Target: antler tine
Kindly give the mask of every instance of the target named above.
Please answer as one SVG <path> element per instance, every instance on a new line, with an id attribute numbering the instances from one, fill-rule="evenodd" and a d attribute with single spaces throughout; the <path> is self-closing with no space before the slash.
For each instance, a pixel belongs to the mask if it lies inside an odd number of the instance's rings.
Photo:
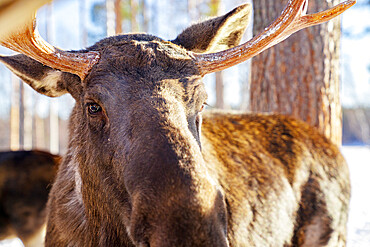
<path id="1" fill-rule="evenodd" d="M 223 70 L 245 61 L 257 55 L 263 51 L 284 40 L 294 33 L 304 28 L 325 22 L 339 15 L 356 3 L 356 0 L 349 0 L 338 5 L 328 10 L 309 15 L 305 15 L 307 8 L 308 0 L 290 0 L 288 4 L 280 16 L 261 33 L 245 43 L 227 50 L 215 53 L 205 54 L 191 53 L 202 75 Z"/>
<path id="2" fill-rule="evenodd" d="M 47 66 L 66 72 L 78 75 L 83 81 L 86 77 L 93 65 L 99 61 L 100 55 L 98 52 L 69 52 L 61 50 L 47 43 L 38 33 L 36 29 L 36 19 L 34 14 L 32 20 L 27 25 L 16 31 L 15 31 L 9 36 L 0 41 L 1 45 L 10 49 L 28 56 Z"/>

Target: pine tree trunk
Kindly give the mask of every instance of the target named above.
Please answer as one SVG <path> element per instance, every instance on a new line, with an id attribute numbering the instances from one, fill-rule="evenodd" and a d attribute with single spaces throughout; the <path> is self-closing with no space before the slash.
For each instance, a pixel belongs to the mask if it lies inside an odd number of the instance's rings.
<path id="1" fill-rule="evenodd" d="M 26 102 L 28 102 L 32 101 L 32 95 L 33 91 L 28 90 L 27 88 L 23 88 L 24 108 L 24 133 L 23 148 L 26 150 L 30 150 L 34 147 L 32 146 L 33 140 L 33 134 L 32 132 L 33 128 L 32 124 L 33 124 L 32 110 L 31 106 Z"/>
<path id="2" fill-rule="evenodd" d="M 261 112 L 275 112 L 293 116 L 303 120 L 316 127 L 337 145 L 341 145 L 341 108 L 339 100 L 339 71 L 340 19 L 336 18 L 330 22 L 317 26 L 305 29 L 295 34 L 280 44 L 264 52 L 253 59 L 252 64 L 251 98 L 250 107 L 252 111 Z M 254 35 L 260 32 L 280 14 L 287 2 L 286 0 L 262 0 L 254 2 Z M 318 12 L 338 4 L 338 0 L 330 1 L 310 0 L 308 13 Z"/>
<path id="3" fill-rule="evenodd" d="M 224 93 L 224 84 L 223 75 L 223 71 L 220 71 L 215 73 L 215 83 L 216 101 L 216 108 L 223 109 L 225 108 Z"/>
<path id="4" fill-rule="evenodd" d="M 12 77 L 12 100 L 11 104 L 10 121 L 10 148 L 13 152 L 20 149 L 20 103 L 19 97 L 20 93 L 20 83 L 22 83 L 19 78 L 12 74 L 11 79 Z"/>
<path id="5" fill-rule="evenodd" d="M 123 30 L 122 29 L 122 23 L 121 6 L 121 0 L 115 0 L 114 4 L 115 6 L 115 33 L 117 34 L 121 34 Z"/>

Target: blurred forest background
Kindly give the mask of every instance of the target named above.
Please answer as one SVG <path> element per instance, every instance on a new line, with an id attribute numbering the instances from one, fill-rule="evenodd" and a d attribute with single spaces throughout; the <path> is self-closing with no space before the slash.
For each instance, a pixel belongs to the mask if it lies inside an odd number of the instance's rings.
<path id="1" fill-rule="evenodd" d="M 191 23 L 224 13 L 243 3 L 253 1 L 239 0 L 163 0 L 159 1 L 153 0 L 55 0 L 50 4 L 43 7 L 38 13 L 38 29 L 40 33 L 49 43 L 66 50 L 77 50 L 91 45 L 104 37 L 120 33 L 135 32 L 147 32 L 168 40 L 172 39 Z M 0 150 L 35 149 L 49 150 L 53 153 L 65 153 L 68 139 L 67 120 L 74 103 L 73 99 L 68 95 L 58 98 L 51 99 L 36 93 L 12 74 L 6 67 L 0 65 Z M 343 15 L 342 20 L 340 85 L 343 110 L 343 136 L 342 140 L 344 145 L 370 145 L 370 53 L 368 47 L 370 40 L 370 22 L 366 21 L 370 13 L 370 0 L 358 0 L 357 4 Z M 220 73 L 208 75 L 204 80 L 209 94 L 208 104 L 213 108 L 235 109 L 246 111 L 251 110 L 250 101 L 250 94 L 251 80 L 256 79 L 251 74 L 251 60 Z M 253 19 L 244 37 L 244 41 L 252 37 L 253 29 Z M 12 54 L 6 48 L 0 48 L 0 54 Z M 271 20 L 277 17 L 271 15 Z"/>

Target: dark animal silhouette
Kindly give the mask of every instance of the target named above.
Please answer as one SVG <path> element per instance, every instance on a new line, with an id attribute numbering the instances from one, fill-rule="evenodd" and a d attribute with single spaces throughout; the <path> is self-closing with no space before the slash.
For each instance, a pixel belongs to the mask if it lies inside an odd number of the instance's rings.
<path id="1" fill-rule="evenodd" d="M 49 192 L 57 171 L 58 165 L 60 161 L 60 157 L 43 151 L 10 151 L 6 152 L 0 152 L 0 240 L 8 238 L 16 237 L 20 238 L 26 247 L 33 246 L 42 246 L 45 234 L 46 214 L 46 206 Z"/>
<path id="2" fill-rule="evenodd" d="M 221 112 L 209 112 L 200 114 L 208 97 L 201 79 L 206 74 L 224 69 L 244 61 L 281 41 L 299 29 L 326 21 L 338 15 L 355 3 L 348 1 L 329 10 L 306 16 L 307 0 L 290 1 L 278 19 L 259 35 L 237 47 L 251 11 L 250 5 L 243 5 L 225 15 L 191 26 L 170 42 L 147 34 L 128 34 L 107 38 L 84 50 L 67 52 L 52 47 L 35 34 L 34 23 L 0 43 L 24 54 L 0 58 L 12 71 L 39 92 L 49 96 L 58 96 L 68 92 L 77 100 L 70 118 L 70 139 L 68 151 L 59 170 L 49 198 L 46 246 L 138 246 L 143 247 L 204 246 L 345 246 L 347 213 L 350 190 L 347 166 L 337 147 L 311 127 L 300 121 L 279 115 L 245 114 Z"/>

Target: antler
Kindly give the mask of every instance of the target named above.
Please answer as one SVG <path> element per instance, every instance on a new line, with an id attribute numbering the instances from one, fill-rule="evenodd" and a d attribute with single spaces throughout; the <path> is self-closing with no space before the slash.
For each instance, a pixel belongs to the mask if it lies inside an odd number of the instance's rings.
<path id="1" fill-rule="evenodd" d="M 43 5 L 53 0 L 0 0 L 0 38 L 7 37 L 11 32 L 15 28 L 22 25 L 28 21 L 27 17 L 34 12 Z"/>
<path id="2" fill-rule="evenodd" d="M 54 47 L 49 44 L 40 36 L 35 28 L 36 24 L 36 19 L 34 14 L 32 21 L 27 24 L 27 25 L 16 31 L 8 37 L 0 41 L 0 44 L 12 50 L 28 56 L 47 66 L 67 72 L 78 75 L 83 81 L 86 77 L 93 65 L 99 61 L 100 55 L 98 52 L 67 52 Z"/>
<path id="3" fill-rule="evenodd" d="M 257 55 L 263 51 L 286 39 L 292 34 L 304 28 L 325 22 L 339 15 L 356 3 L 356 0 L 349 0 L 334 7 L 328 10 L 309 15 L 306 15 L 308 0 L 290 0 L 288 4 L 280 16 L 261 33 L 245 43 L 227 50 L 215 53 L 205 54 L 192 53 L 196 63 L 197 64 L 202 75 L 223 70 L 245 61 Z"/>

